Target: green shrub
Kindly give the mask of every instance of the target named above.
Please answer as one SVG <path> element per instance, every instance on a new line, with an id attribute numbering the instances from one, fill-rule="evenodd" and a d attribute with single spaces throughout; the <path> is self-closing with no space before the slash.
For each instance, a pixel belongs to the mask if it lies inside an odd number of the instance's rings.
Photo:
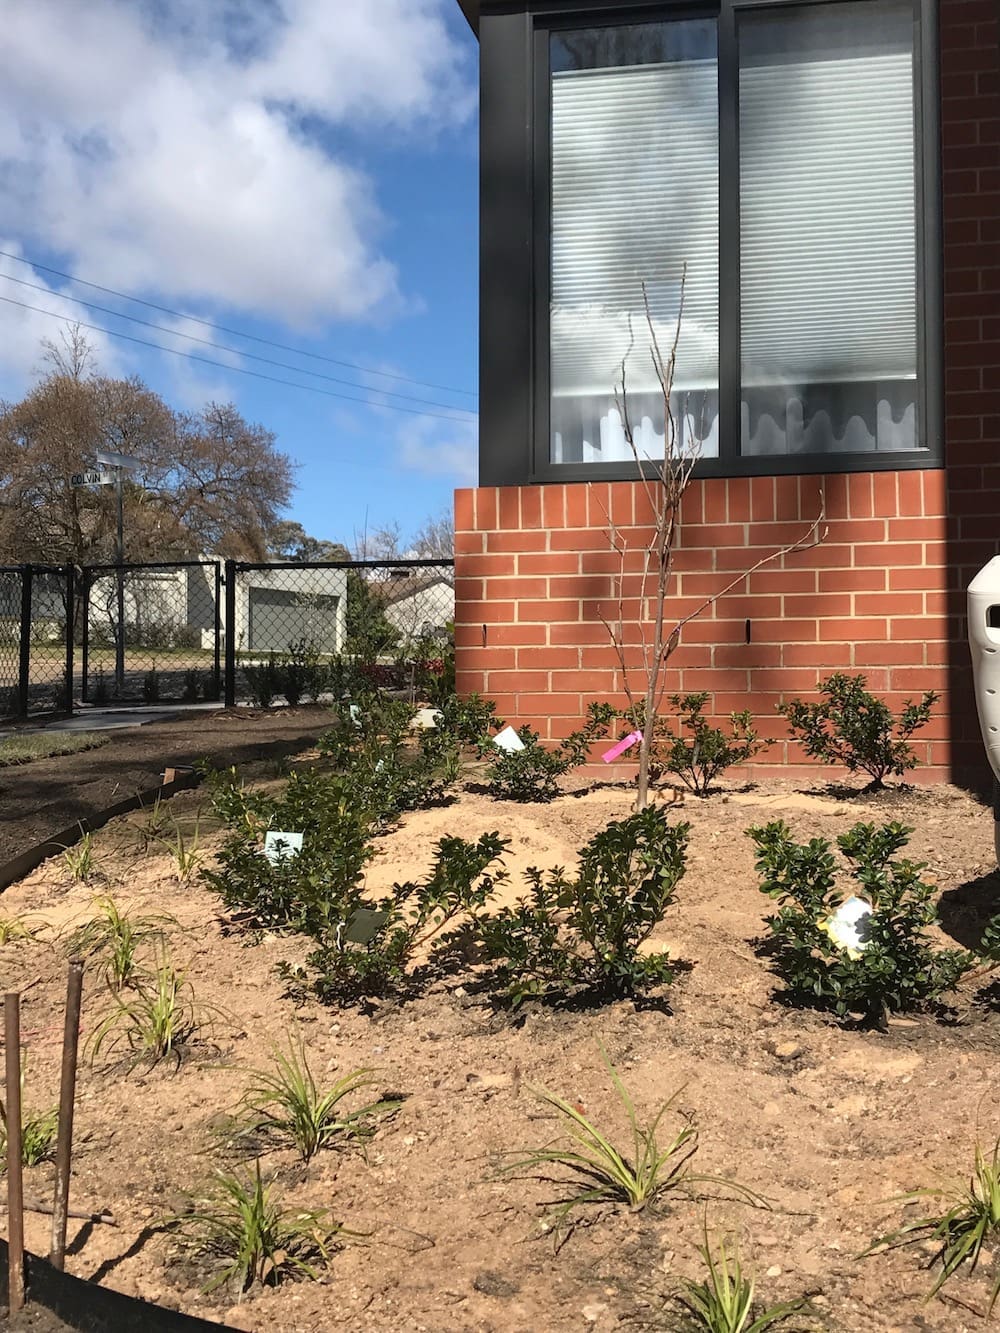
<path id="1" fill-rule="evenodd" d="M 496 705 L 492 700 L 484 699 L 475 692 L 466 697 L 453 694 L 438 704 L 441 715 L 439 729 L 454 736 L 459 743 L 472 746 L 486 745 L 491 739 L 493 734 L 503 726 L 503 722 L 496 716 Z"/>
<path id="2" fill-rule="evenodd" d="M 730 713 L 730 735 L 712 725 L 701 715 L 710 696 L 707 691 L 685 695 L 671 694 L 667 700 L 678 713 L 679 726 L 690 736 L 674 734 L 672 719 L 659 714 L 656 718 L 651 749 L 651 776 L 655 782 L 668 772 L 679 778 L 692 793 L 701 797 L 707 796 L 715 779 L 729 768 L 749 762 L 769 744 L 761 741 L 752 725 L 752 714 L 748 711 Z"/>
<path id="3" fill-rule="evenodd" d="M 159 673 L 155 668 L 144 675 L 143 686 L 143 697 L 145 702 L 150 703 L 155 703 L 159 701 L 160 697 L 160 690 Z"/>
<path id="4" fill-rule="evenodd" d="M 552 800 L 558 793 L 558 780 L 568 772 L 586 762 L 591 744 L 603 734 L 618 712 L 611 704 L 593 703 L 589 706 L 586 724 L 551 750 L 543 746 L 537 733 L 526 725 L 516 732 L 525 748 L 515 751 L 508 751 L 496 746 L 489 737 L 480 737 L 480 753 L 491 760 L 486 774 L 489 793 L 496 798 L 523 802 Z"/>
<path id="5" fill-rule="evenodd" d="M 198 701 L 201 688 L 201 672 L 195 668 L 191 668 L 184 671 L 184 683 L 182 695 L 182 702 L 193 703 Z"/>
<path id="6" fill-rule="evenodd" d="M 935 948 L 924 933 L 937 919 L 934 885 L 920 878 L 924 864 L 893 857 L 907 842 L 911 830 L 894 821 L 881 827 L 861 822 L 836 839 L 846 860 L 857 897 L 871 906 L 858 949 L 837 945 L 827 928 L 831 917 L 850 895 L 837 888 L 838 868 L 828 840 L 819 837 L 797 844 L 782 820 L 747 830 L 756 846 L 760 889 L 779 904 L 777 913 L 766 920 L 771 935 L 767 951 L 792 1003 L 830 1009 L 840 1018 L 857 1012 L 869 1023 L 884 1024 L 885 1013 L 918 1010 L 954 987 L 974 959 L 966 951 Z"/>
<path id="7" fill-rule="evenodd" d="M 263 710 L 270 708 L 279 689 L 280 665 L 274 653 L 270 653 L 260 662 L 242 662 L 242 670 L 246 680 L 251 701 L 255 706 Z"/>
<path id="8" fill-rule="evenodd" d="M 411 704 L 369 693 L 358 704 L 342 701 L 335 705 L 336 724 L 320 737 L 319 750 L 351 778 L 353 789 L 378 823 L 390 822 L 404 811 L 427 807 L 442 800 L 459 775 L 459 751 L 457 741 L 446 731 L 439 728 L 411 730 L 415 710 Z"/>
<path id="9" fill-rule="evenodd" d="M 481 921 L 483 942 L 515 1004 L 530 996 L 559 996 L 578 989 L 590 990 L 601 996 L 629 996 L 671 982 L 674 970 L 667 952 L 639 952 L 675 898 L 675 889 L 685 869 L 689 824 L 670 825 L 662 808 L 651 806 L 607 826 L 581 849 L 576 877 L 568 877 L 561 867 L 544 872 L 536 868 L 529 869 L 530 897 Z"/>
<path id="10" fill-rule="evenodd" d="M 870 776 L 869 791 L 881 790 L 888 775 L 901 776 L 918 763 L 909 741 L 915 731 L 927 723 L 938 696 L 934 691 L 925 691 L 919 704 L 908 701 L 897 719 L 885 702 L 868 692 L 866 676 L 835 673 L 816 687 L 824 697 L 818 704 L 794 700 L 778 705 L 778 711 L 787 719 L 792 737 L 801 743 L 807 755 L 827 764 L 844 766 L 852 773 L 862 771 Z"/>
<path id="11" fill-rule="evenodd" d="M 276 692 L 284 696 L 289 707 L 296 707 L 306 698 L 315 701 L 322 692 L 325 684 L 326 671 L 316 644 L 305 639 L 288 644 L 287 653 L 281 656 L 277 664 Z"/>
<path id="12" fill-rule="evenodd" d="M 458 837 L 444 837 L 437 843 L 434 867 L 425 879 L 394 884 L 392 894 L 376 902 L 355 899 L 345 920 L 316 936 L 319 944 L 306 961 L 315 976 L 313 987 L 323 1000 L 340 1002 L 366 996 L 383 996 L 400 987 L 416 954 L 429 953 L 432 963 L 449 942 L 447 928 L 463 915 L 474 915 L 488 902 L 496 883 L 504 878 L 504 871 L 489 869 L 503 854 L 510 842 L 494 832 L 483 835 L 474 843 Z M 301 979 L 289 970 L 285 969 L 286 978 Z"/>
<path id="13" fill-rule="evenodd" d="M 220 781 L 213 793 L 213 809 L 228 821 L 232 830 L 216 856 L 216 867 L 202 871 L 202 877 L 220 896 L 227 910 L 239 915 L 249 925 L 293 929 L 323 939 L 328 929 L 342 922 L 360 895 L 365 868 L 372 855 L 370 816 L 350 779 L 306 771 L 293 773 L 281 794 L 260 793 Z M 302 851 L 273 863 L 263 855 L 264 833 L 268 830 L 304 833 Z"/>

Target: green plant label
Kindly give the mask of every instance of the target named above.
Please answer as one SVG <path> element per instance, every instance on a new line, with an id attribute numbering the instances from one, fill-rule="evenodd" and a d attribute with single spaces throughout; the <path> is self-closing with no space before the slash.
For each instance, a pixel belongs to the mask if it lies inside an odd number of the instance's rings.
<path id="1" fill-rule="evenodd" d="M 389 912 L 372 909 L 358 908 L 351 913 L 347 920 L 344 932 L 345 941 L 362 945 L 368 944 L 376 935 L 389 918 Z"/>

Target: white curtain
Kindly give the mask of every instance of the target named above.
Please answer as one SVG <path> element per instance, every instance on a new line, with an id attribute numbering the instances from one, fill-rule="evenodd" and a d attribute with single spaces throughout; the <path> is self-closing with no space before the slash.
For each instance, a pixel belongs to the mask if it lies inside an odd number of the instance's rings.
<path id="1" fill-rule="evenodd" d="M 754 453 L 915 447 L 916 313 L 914 112 L 912 8 L 846 4 L 742 15 L 740 22 L 740 118 L 741 322 L 744 449 Z"/>
<path id="2" fill-rule="evenodd" d="M 678 416 L 687 416 L 691 433 L 703 438 L 702 454 L 717 453 L 718 311 L 718 115 L 717 66 L 714 57 L 554 73 L 552 83 L 552 203 L 551 382 L 554 461 L 606 461 L 631 457 L 613 401 L 623 359 L 632 341 L 625 377 L 642 453 L 663 455 L 664 412 L 650 358 L 650 337 L 643 306 L 642 286 L 644 282 L 664 357 L 674 337 L 685 264 L 684 307 L 675 384 Z"/>

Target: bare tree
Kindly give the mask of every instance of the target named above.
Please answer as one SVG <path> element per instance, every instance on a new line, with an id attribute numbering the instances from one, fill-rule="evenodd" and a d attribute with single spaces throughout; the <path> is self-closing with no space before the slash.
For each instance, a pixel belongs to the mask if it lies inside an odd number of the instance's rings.
<path id="1" fill-rule="evenodd" d="M 623 687 L 633 725 L 640 734 L 636 808 L 643 809 L 648 801 L 651 747 L 656 721 L 666 692 L 665 671 L 668 660 L 680 644 L 684 627 L 746 581 L 755 571 L 786 555 L 813 547 L 825 539 L 825 502 L 821 489 L 819 513 L 798 539 L 762 557 L 706 598 L 694 609 L 674 620 L 669 611 L 674 557 L 681 521 L 682 503 L 700 453 L 701 432 L 686 400 L 675 408 L 674 385 L 684 306 L 684 278 L 682 274 L 678 314 L 670 347 L 664 355 L 643 283 L 644 314 L 650 340 L 650 356 L 663 401 L 664 421 L 664 458 L 652 460 L 642 456 L 629 412 L 626 373 L 632 342 L 623 358 L 615 398 L 624 434 L 637 465 L 642 491 L 652 522 L 652 537 L 641 545 L 631 543 L 628 533 L 608 519 L 609 542 L 621 557 L 617 581 L 617 612 L 613 617 L 602 617 L 618 659 Z M 641 549 L 644 553 L 640 575 L 637 619 L 626 619 L 626 574 L 632 553 Z M 639 667 L 630 664 L 632 646 L 639 647 Z M 651 626 L 647 627 L 643 609 L 652 602 Z M 630 642 L 630 630 L 634 632 L 636 643 Z"/>
<path id="2" fill-rule="evenodd" d="M 102 563 L 112 559 L 116 521 L 114 498 L 106 488 L 72 487 L 71 476 L 93 466 L 99 449 L 136 456 L 141 466 L 135 479 L 126 480 L 124 497 L 126 552 L 129 560 L 160 560 L 208 553 L 263 559 L 268 532 L 291 497 L 292 462 L 275 447 L 275 436 L 262 426 L 247 422 L 231 404 L 211 404 L 201 413 L 177 413 L 140 380 L 111 378 L 91 372 L 91 350 L 78 330 L 69 330 L 61 345 L 48 344 L 47 353 L 51 369 L 20 403 L 0 404 L 0 561 Z"/>
<path id="3" fill-rule="evenodd" d="M 419 558 L 450 560 L 454 557 L 454 520 L 451 512 L 445 512 L 436 517 L 429 517 L 417 532 L 413 539 L 412 546 L 415 553 Z"/>

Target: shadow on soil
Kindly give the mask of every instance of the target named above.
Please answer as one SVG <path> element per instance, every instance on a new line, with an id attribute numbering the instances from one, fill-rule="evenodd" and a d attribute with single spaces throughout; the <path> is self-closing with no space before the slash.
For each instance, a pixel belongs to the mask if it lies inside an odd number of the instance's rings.
<path id="1" fill-rule="evenodd" d="M 939 901 L 939 917 L 942 930 L 961 946 L 967 949 L 975 949 L 980 945 L 985 928 L 991 918 L 1000 912 L 1000 872 L 995 871 L 975 878 L 943 893 Z"/>

